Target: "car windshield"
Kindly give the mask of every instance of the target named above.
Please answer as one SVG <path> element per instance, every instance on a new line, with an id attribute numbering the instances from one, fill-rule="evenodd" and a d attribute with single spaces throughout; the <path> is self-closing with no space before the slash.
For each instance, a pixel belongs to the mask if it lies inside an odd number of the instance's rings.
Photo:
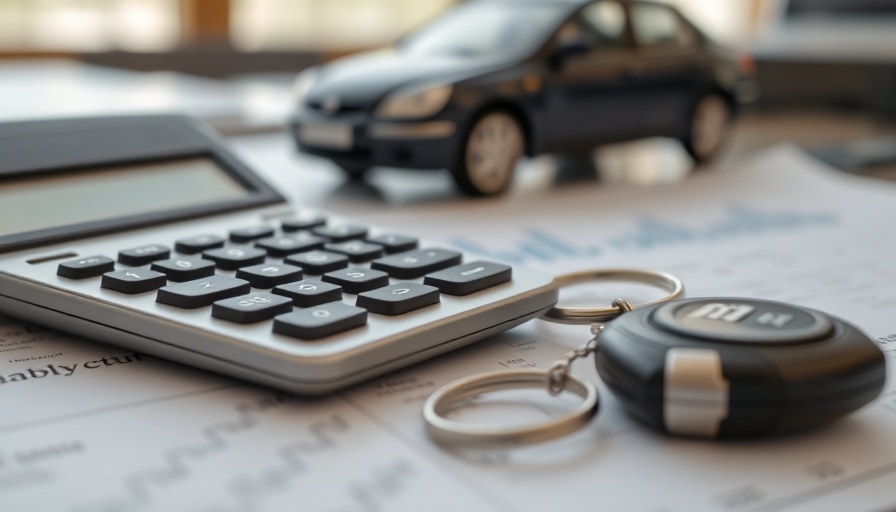
<path id="1" fill-rule="evenodd" d="M 400 51 L 414 54 L 428 55 L 485 56 L 500 53 L 521 54 L 531 52 L 538 48 L 569 13 L 569 9 L 560 4 L 501 1 L 503 2 L 476 2 L 460 6 L 402 40 L 398 46 Z"/>

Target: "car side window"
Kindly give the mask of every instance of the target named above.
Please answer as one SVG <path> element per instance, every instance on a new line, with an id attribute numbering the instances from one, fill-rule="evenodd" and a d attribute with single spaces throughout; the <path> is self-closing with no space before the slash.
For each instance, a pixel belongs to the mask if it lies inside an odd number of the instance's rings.
<path id="1" fill-rule="evenodd" d="M 580 13 L 586 29 L 594 39 L 596 48 L 608 48 L 625 46 L 625 13 L 623 7 L 618 2 L 610 0 L 604 0 L 587 5 Z"/>
<path id="2" fill-rule="evenodd" d="M 657 4 L 640 4 L 636 3 L 631 5 L 631 20 L 636 40 L 640 46 L 691 46 L 695 44 L 696 38 L 692 28 L 686 25 L 676 13 L 669 7 Z"/>
<path id="3" fill-rule="evenodd" d="M 592 3 L 581 10 L 578 15 L 566 22 L 557 32 L 557 42 L 562 45 L 574 42 L 583 45 L 590 50 L 614 48 L 625 46 L 625 13 L 621 4 L 614 0 L 601 0 Z"/>

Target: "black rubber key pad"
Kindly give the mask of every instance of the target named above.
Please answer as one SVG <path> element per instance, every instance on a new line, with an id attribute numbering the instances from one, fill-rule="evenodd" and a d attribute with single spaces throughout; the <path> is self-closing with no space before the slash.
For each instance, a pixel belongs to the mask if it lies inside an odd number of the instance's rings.
<path id="1" fill-rule="evenodd" d="M 283 220 L 281 226 L 284 232 L 291 232 L 309 229 L 326 224 L 326 218 L 322 216 L 314 214 L 302 215 L 301 214 L 293 218 Z"/>
<path id="2" fill-rule="evenodd" d="M 276 257 L 284 257 L 292 254 L 309 251 L 321 248 L 328 240 L 325 238 L 305 233 L 301 233 L 290 236 L 265 238 L 256 242 L 255 246 L 266 250 L 269 255 Z"/>
<path id="3" fill-rule="evenodd" d="M 414 279 L 445 268 L 461 264 L 461 253 L 445 249 L 418 249 L 374 260 L 371 264 L 371 268 L 387 272 L 390 276 L 401 279 Z"/>
<path id="4" fill-rule="evenodd" d="M 165 274 L 147 269 L 130 269 L 118 271 L 110 272 L 103 275 L 100 287 L 128 294 L 137 294 L 155 290 L 167 284 L 167 280 Z"/>
<path id="5" fill-rule="evenodd" d="M 444 294 L 458 296 L 468 295 L 499 284 L 510 281 L 512 277 L 512 268 L 507 265 L 482 261 L 477 261 L 445 269 L 428 275 L 424 278 L 424 284 L 435 286 Z"/>
<path id="6" fill-rule="evenodd" d="M 381 245 L 369 243 L 359 240 L 353 240 L 345 242 L 328 244 L 324 247 L 328 251 L 343 254 L 349 257 L 350 261 L 355 263 L 366 262 L 383 256 L 384 250 Z"/>
<path id="7" fill-rule="evenodd" d="M 273 332 L 302 339 L 318 339 L 354 328 L 366 325 L 367 321 L 367 311 L 358 307 L 348 305 L 342 302 L 333 302 L 277 316 L 274 321 Z"/>
<path id="8" fill-rule="evenodd" d="M 403 235 L 391 234 L 385 234 L 367 238 L 367 241 L 378 244 L 383 246 L 386 253 L 391 254 L 412 250 L 418 247 L 418 239 L 416 238 Z"/>
<path id="9" fill-rule="evenodd" d="M 166 274 L 168 279 L 174 282 L 183 282 L 190 281 L 214 275 L 216 266 L 213 261 L 196 258 L 176 258 L 153 262 L 150 268 L 154 271 Z"/>
<path id="10" fill-rule="evenodd" d="M 439 290 L 432 286 L 411 282 L 402 282 L 374 290 L 365 292 L 358 295 L 356 305 L 364 308 L 373 313 L 385 315 L 399 315 L 440 302 Z"/>
<path id="11" fill-rule="evenodd" d="M 212 309 L 212 317 L 243 324 L 254 323 L 270 319 L 280 314 L 287 313 L 292 310 L 292 302 L 289 298 L 268 293 L 255 293 L 221 300 L 214 303 Z"/>
<path id="12" fill-rule="evenodd" d="M 349 268 L 328 273 L 324 275 L 321 280 L 341 286 L 346 293 L 356 294 L 389 285 L 389 278 L 386 273 L 379 271 L 362 267 L 349 267 Z"/>
<path id="13" fill-rule="evenodd" d="M 250 284 L 246 281 L 227 276 L 215 275 L 210 277 L 184 283 L 169 285 L 159 289 L 156 300 L 157 302 L 187 309 L 197 308 L 209 305 L 217 301 L 250 292 Z"/>
<path id="14" fill-rule="evenodd" d="M 225 239 L 214 235 L 200 235 L 178 240 L 175 243 L 175 251 L 185 254 L 195 254 L 207 250 L 223 247 L 225 243 Z"/>
<path id="15" fill-rule="evenodd" d="M 272 263 L 266 263 L 264 264 L 241 268 L 236 273 L 236 277 L 247 280 L 253 287 L 267 289 L 280 285 L 301 280 L 302 278 L 302 270 L 298 267 L 286 264 Z"/>
<path id="16" fill-rule="evenodd" d="M 353 225 L 339 225 L 337 226 L 319 226 L 312 229 L 314 234 L 328 238 L 335 242 L 340 242 L 364 237 L 369 230 L 365 227 Z"/>
<path id="17" fill-rule="evenodd" d="M 308 274 L 318 275 L 348 267 L 348 257 L 344 255 L 322 251 L 314 251 L 291 256 L 285 259 L 286 263 L 300 267 Z"/>
<path id="18" fill-rule="evenodd" d="M 114 260 L 105 256 L 88 256 L 90 257 L 81 258 L 60 263 L 57 268 L 57 275 L 68 278 L 75 279 L 81 279 L 99 276 L 114 270 Z"/>
<path id="19" fill-rule="evenodd" d="M 232 242 L 239 243 L 247 243 L 259 239 L 273 236 L 275 231 L 271 226 L 259 225 L 261 226 L 255 226 L 237 229 L 230 231 L 229 237 Z"/>
<path id="20" fill-rule="evenodd" d="M 118 262 L 125 265 L 134 266 L 140 266 L 145 265 L 157 260 L 166 259 L 170 257 L 170 248 L 166 246 L 158 244 L 152 244 L 144 246 L 123 250 L 118 253 Z"/>
<path id="21" fill-rule="evenodd" d="M 244 247 L 224 247 L 203 252 L 203 258 L 214 261 L 218 268 L 225 270 L 234 270 L 243 267 L 264 263 L 266 254 L 263 250 L 254 248 Z"/>
<path id="22" fill-rule="evenodd" d="M 295 306 L 305 308 L 327 303 L 342 300 L 342 290 L 339 286 L 321 281 L 307 280 L 275 287 L 272 291 L 272 293 L 291 298 Z"/>

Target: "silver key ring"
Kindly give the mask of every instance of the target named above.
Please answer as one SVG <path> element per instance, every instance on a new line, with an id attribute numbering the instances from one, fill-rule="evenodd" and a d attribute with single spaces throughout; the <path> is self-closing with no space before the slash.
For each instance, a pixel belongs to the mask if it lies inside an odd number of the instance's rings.
<path id="1" fill-rule="evenodd" d="M 684 295 L 684 286 L 681 280 L 669 273 L 634 269 L 598 269 L 565 274 L 555 277 L 555 283 L 561 288 L 589 282 L 600 281 L 636 283 L 654 286 L 668 292 L 668 295 L 656 300 L 642 304 L 631 306 L 635 309 L 640 307 L 649 306 L 680 298 Z M 618 316 L 625 311 L 621 306 L 616 305 L 611 307 L 599 308 L 584 308 L 552 307 L 541 318 L 555 323 L 572 324 L 589 324 L 605 322 Z"/>
<path id="2" fill-rule="evenodd" d="M 486 373 L 458 380 L 440 389 L 429 397 L 424 407 L 424 416 L 428 433 L 437 442 L 450 445 L 455 444 L 473 448 L 509 448 L 523 444 L 539 443 L 571 433 L 585 425 L 597 413 L 598 401 L 597 389 L 591 384 L 574 379 L 567 379 L 565 389 L 581 397 L 583 401 L 575 410 L 565 415 L 540 424 L 526 427 L 509 428 L 465 423 L 448 419 L 444 415 L 460 402 L 474 396 L 491 392 L 516 389 L 547 389 L 550 377 L 547 371 L 535 369 L 518 369 Z"/>
<path id="3" fill-rule="evenodd" d="M 568 376 L 569 366 L 573 360 L 590 355 L 597 347 L 596 340 L 603 326 L 595 325 L 591 328 L 594 336 L 584 347 L 572 351 L 548 369 L 523 369 L 495 371 L 472 376 L 455 381 L 439 389 L 427 399 L 423 411 L 427 432 L 437 442 L 448 445 L 460 445 L 473 448 L 502 449 L 551 440 L 575 431 L 587 424 L 597 413 L 599 405 L 597 390 L 593 384 Z M 466 423 L 449 419 L 445 415 L 463 401 L 474 396 L 497 391 L 535 388 L 546 389 L 552 396 L 564 391 L 572 392 L 582 398 L 581 404 L 571 412 L 535 425 L 515 427 L 490 426 Z M 632 306 L 618 298 L 610 308 L 551 308 L 543 318 L 548 321 L 569 324 L 600 324 L 632 309 L 669 301 L 684 296 L 684 286 L 680 279 L 668 273 L 630 269 L 606 269 L 563 274 L 554 279 L 559 288 L 594 281 L 632 282 L 655 286 L 668 292 L 666 296 L 651 302 Z"/>

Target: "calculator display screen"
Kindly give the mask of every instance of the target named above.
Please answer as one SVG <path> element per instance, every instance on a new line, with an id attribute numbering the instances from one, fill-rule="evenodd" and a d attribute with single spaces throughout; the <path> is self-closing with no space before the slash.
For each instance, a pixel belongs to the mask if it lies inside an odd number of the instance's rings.
<path id="1" fill-rule="evenodd" d="M 194 157 L 181 159 L 101 168 L 27 177 L 0 181 L 0 237 L 7 235 L 63 226 L 217 203 L 246 197 L 251 193 L 209 157 Z"/>

